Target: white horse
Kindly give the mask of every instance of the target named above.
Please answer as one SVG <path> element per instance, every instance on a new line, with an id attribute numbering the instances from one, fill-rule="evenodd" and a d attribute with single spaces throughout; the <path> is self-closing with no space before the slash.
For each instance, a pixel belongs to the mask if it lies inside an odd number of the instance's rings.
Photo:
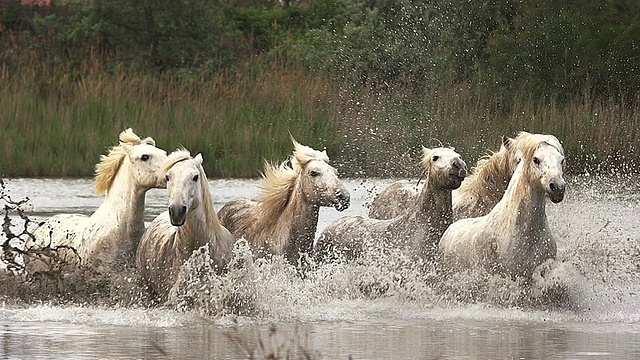
<path id="1" fill-rule="evenodd" d="M 521 152 L 521 159 L 503 197 L 489 213 L 481 217 L 462 219 L 453 223 L 443 235 L 439 244 L 439 249 L 445 262 L 453 267 L 481 267 L 499 273 L 515 276 L 530 277 L 536 267 L 546 260 L 555 258 L 557 249 L 555 241 L 550 231 L 545 211 L 546 194 L 554 204 L 562 201 L 565 193 L 565 182 L 563 178 L 563 168 L 565 163 L 564 150 L 556 138 L 530 136 L 522 140 L 519 148 Z"/>
<path id="2" fill-rule="evenodd" d="M 156 147 L 153 138 L 140 139 L 131 129 L 127 129 L 119 135 L 120 144 L 110 149 L 108 155 L 103 155 L 96 167 L 94 187 L 97 194 L 106 193 L 104 201 L 91 216 L 75 214 L 59 214 L 48 219 L 34 231 L 34 243 L 28 243 L 27 247 L 37 249 L 43 247 L 57 248 L 72 247 L 77 253 L 81 264 L 90 265 L 100 272 L 109 272 L 116 265 L 126 266 L 133 265 L 133 260 L 138 243 L 145 229 L 144 216 L 146 192 L 152 188 L 165 188 L 165 182 L 160 170 L 167 156 L 165 151 Z M 38 267 L 36 258 L 26 257 L 27 271 L 37 271 Z M 78 256 L 64 260 L 77 264 Z"/>
<path id="3" fill-rule="evenodd" d="M 426 182 L 414 204 L 408 205 L 410 209 L 394 219 L 383 220 L 360 217 L 344 217 L 329 225 L 320 235 L 314 249 L 314 257 L 319 261 L 331 261 L 334 257 L 355 258 L 360 256 L 365 249 L 378 243 L 386 246 L 406 248 L 412 253 L 424 258 L 431 258 L 437 251 L 437 244 L 442 234 L 452 221 L 452 190 L 458 188 L 466 175 L 466 165 L 457 152 L 450 148 L 439 148 L 431 149 L 423 148 L 423 158 L 422 165 L 427 176 Z"/>
<path id="4" fill-rule="evenodd" d="M 231 257 L 231 248 L 235 240 L 228 230 L 221 225 L 215 211 L 206 175 L 202 166 L 203 159 L 199 153 L 194 159 L 187 150 L 178 150 L 173 152 L 163 166 L 168 193 L 168 210 L 158 215 L 148 227 L 139 243 L 136 256 L 136 264 L 143 278 L 154 292 L 162 299 L 166 298 L 178 275 L 180 268 L 196 249 L 207 244 L 218 272 L 223 272 Z"/>
<path id="5" fill-rule="evenodd" d="M 334 206 L 339 212 L 349 207 L 350 194 L 338 177 L 336 169 L 328 164 L 329 159 L 325 151 L 318 151 L 300 144 L 292 138 L 294 149 L 293 155 L 290 160 L 292 166 L 288 166 L 286 161 L 277 166 L 266 163 L 261 192 L 255 200 L 242 199 L 229 202 L 222 207 L 218 214 L 223 225 L 237 238 L 246 238 L 257 253 L 284 254 L 290 263 L 296 264 L 301 254 L 310 254 L 316 232 L 320 206 Z"/>
<path id="6" fill-rule="evenodd" d="M 485 215 L 495 206 L 502 197 L 505 191 L 518 162 L 518 144 L 524 139 L 532 136 L 541 140 L 558 141 L 552 135 L 534 134 L 526 132 L 521 132 L 514 138 L 502 137 L 502 142 L 499 150 L 482 157 L 477 162 L 471 173 L 463 182 L 461 186 L 452 192 L 453 212 L 454 220 Z M 417 197 L 422 185 L 404 180 L 393 183 L 379 194 L 372 203 L 368 215 L 373 218 L 384 219 L 392 218 L 407 210 L 408 206 Z"/>

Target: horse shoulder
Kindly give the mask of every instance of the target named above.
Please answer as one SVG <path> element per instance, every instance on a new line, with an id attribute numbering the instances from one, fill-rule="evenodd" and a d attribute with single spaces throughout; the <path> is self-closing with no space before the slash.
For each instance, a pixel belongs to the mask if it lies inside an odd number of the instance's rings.
<path id="1" fill-rule="evenodd" d="M 379 219 L 391 219 L 405 212 L 408 205 L 412 203 L 419 191 L 413 183 L 407 180 L 401 180 L 393 183 L 383 190 L 379 195 L 375 197 L 370 207 L 368 215 L 370 218 Z"/>
<path id="2" fill-rule="evenodd" d="M 484 225 L 485 217 L 479 217 L 475 218 L 466 218 L 456 221 L 450 225 L 441 237 L 438 247 L 445 260 L 465 263 L 466 264 L 471 264 L 482 258 L 485 251 L 491 247 L 490 241 L 488 235 L 483 229 Z"/>
<path id="3" fill-rule="evenodd" d="M 239 199 L 227 203 L 218 211 L 217 215 L 221 224 L 232 234 L 236 237 L 241 237 L 248 227 L 255 223 L 255 221 L 251 221 L 253 216 L 250 210 L 257 206 L 257 201 L 246 199 Z"/>
<path id="4" fill-rule="evenodd" d="M 89 217 L 85 215 L 77 214 L 59 214 L 51 217 L 37 227 L 33 233 L 34 237 L 34 241 L 27 244 L 27 246 L 31 245 L 40 246 L 49 246 L 53 247 L 60 246 L 70 246 L 75 247 L 79 245 L 76 241 L 77 236 L 81 231 Z"/>
<path id="5" fill-rule="evenodd" d="M 232 233 L 226 228 L 223 225 L 211 243 L 212 248 L 213 252 L 213 258 L 215 262 L 216 266 L 216 270 L 219 274 L 225 269 L 232 258 L 232 249 L 236 239 Z"/>
<path id="6" fill-rule="evenodd" d="M 372 219 L 366 219 L 361 216 L 347 216 L 339 219 L 330 224 L 322 231 L 317 240 L 314 247 L 314 253 L 317 259 L 330 258 L 334 252 L 345 254 L 347 258 L 355 257 L 360 247 L 358 243 L 364 241 L 362 234 L 366 228 L 363 224 Z"/>

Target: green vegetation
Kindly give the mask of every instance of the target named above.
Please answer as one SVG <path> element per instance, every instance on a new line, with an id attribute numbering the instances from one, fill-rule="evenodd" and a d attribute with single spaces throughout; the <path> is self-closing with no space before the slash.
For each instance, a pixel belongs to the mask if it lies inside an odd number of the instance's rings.
<path id="1" fill-rule="evenodd" d="M 259 175 L 263 159 L 282 160 L 290 153 L 289 131 L 302 143 L 326 149 L 344 176 L 415 176 L 418 145 L 433 146 L 440 142 L 456 147 L 471 164 L 488 149 L 496 149 L 501 135 L 512 135 L 521 130 L 556 134 L 566 147 L 570 172 L 631 172 L 639 165 L 640 81 L 640 25 L 633 19 L 640 11 L 640 3 L 631 0 L 518 2 L 510 0 L 468 1 L 311 0 L 281 4 L 258 0 L 239 0 L 221 3 L 204 0 L 125 0 L 55 1 L 51 7 L 23 7 L 18 0 L 0 2 L 0 176 L 90 176 L 99 155 L 116 142 L 119 131 L 131 126 L 140 136 L 151 136 L 168 152 L 181 145 L 204 156 L 207 173 L 212 177 L 249 177 Z"/>

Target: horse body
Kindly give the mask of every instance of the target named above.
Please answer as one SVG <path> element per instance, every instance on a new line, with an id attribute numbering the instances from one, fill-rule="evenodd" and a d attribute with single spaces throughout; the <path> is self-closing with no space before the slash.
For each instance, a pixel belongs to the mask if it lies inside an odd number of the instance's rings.
<path id="1" fill-rule="evenodd" d="M 439 248 L 445 262 L 457 268 L 472 267 L 481 267 L 496 272 L 517 276 L 530 277 L 536 267 L 546 260 L 555 258 L 557 249 L 556 243 L 550 231 L 545 211 L 546 195 L 555 203 L 562 201 L 565 189 L 565 183 L 562 177 L 564 161 L 564 151 L 555 137 L 551 138 L 529 137 L 522 146 L 522 159 L 516 168 L 503 197 L 489 213 L 481 217 L 461 219 L 450 225 L 440 240 Z"/>
<path id="2" fill-rule="evenodd" d="M 293 139 L 294 153 L 291 159 L 291 168 L 285 162 L 277 167 L 266 163 L 261 192 L 255 200 L 242 199 L 230 202 L 224 205 L 218 213 L 222 223 L 236 238 L 245 238 L 258 254 L 284 254 L 288 261 L 295 264 L 302 253 L 311 253 L 318 220 L 320 206 L 334 206 L 339 212 L 349 207 L 349 192 L 339 180 L 335 169 L 329 165 L 326 153 L 314 150 L 298 143 Z"/>
<path id="3" fill-rule="evenodd" d="M 458 188 L 466 175 L 466 164 L 454 150 L 447 148 L 424 149 L 423 166 L 428 175 L 427 179 L 415 203 L 411 205 L 410 210 L 392 219 L 383 220 L 360 217 L 344 217 L 331 224 L 323 231 L 318 239 L 315 249 L 315 257 L 320 261 L 330 260 L 336 257 L 355 258 L 361 255 L 367 248 L 379 244 L 385 247 L 389 246 L 402 248 L 423 258 L 429 258 L 435 254 L 440 237 L 452 221 L 452 190 Z"/>
<path id="4" fill-rule="evenodd" d="M 129 129 L 120 134 L 120 145 L 112 148 L 107 156 L 101 156 L 101 162 L 96 165 L 95 189 L 97 193 L 106 192 L 105 200 L 91 216 L 72 214 L 55 215 L 47 220 L 34 231 L 34 243 L 29 246 L 48 246 L 52 248 L 68 246 L 73 248 L 79 256 L 81 264 L 91 265 L 98 271 L 108 271 L 115 264 L 127 266 L 132 262 L 138 242 L 144 231 L 145 196 L 148 189 L 165 187 L 163 178 L 160 174 L 160 167 L 167 157 L 166 152 L 156 147 L 152 138 L 142 140 Z M 78 261 L 72 258 L 67 260 Z"/>
<path id="5" fill-rule="evenodd" d="M 177 278 L 180 268 L 195 250 L 205 245 L 210 246 L 210 253 L 218 272 L 222 272 L 231 258 L 231 247 L 235 240 L 228 230 L 221 225 L 214 209 L 206 175 L 202 167 L 202 158 L 200 153 L 193 159 L 187 150 L 178 150 L 171 154 L 163 167 L 166 177 L 169 203 L 168 210 L 157 216 L 145 231 L 138 245 L 136 256 L 136 264 L 143 278 L 160 298 L 165 299 Z"/>

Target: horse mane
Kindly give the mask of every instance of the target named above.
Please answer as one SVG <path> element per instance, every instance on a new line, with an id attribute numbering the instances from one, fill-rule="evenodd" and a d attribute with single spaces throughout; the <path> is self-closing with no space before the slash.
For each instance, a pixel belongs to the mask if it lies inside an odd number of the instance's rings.
<path id="1" fill-rule="evenodd" d="M 291 161 L 292 166 L 287 165 L 288 161 L 284 161 L 278 166 L 265 161 L 265 169 L 263 175 L 263 181 L 260 187 L 261 190 L 256 199 L 261 203 L 261 210 L 262 214 L 261 219 L 266 219 L 271 222 L 276 216 L 282 212 L 289 202 L 290 198 L 293 193 L 295 182 L 302 170 L 302 166 L 297 165 L 293 157 Z"/>
<path id="2" fill-rule="evenodd" d="M 119 134 L 119 144 L 109 149 L 108 155 L 100 155 L 100 162 L 95 167 L 94 189 L 97 194 L 101 194 L 105 192 L 110 188 L 121 165 L 124 159 L 127 155 L 126 146 L 139 145 L 144 143 L 155 146 L 155 141 L 149 137 L 142 139 L 133 132 L 132 128 L 128 128 Z"/>
<path id="3" fill-rule="evenodd" d="M 565 155 L 563 147 L 559 140 L 555 136 L 546 134 L 534 134 L 524 131 L 518 133 L 515 139 L 518 148 L 524 155 L 527 150 L 534 151 L 541 143 L 545 142 L 549 145 L 554 146 L 563 156 Z"/>
<path id="4" fill-rule="evenodd" d="M 497 181 L 501 183 L 504 181 L 508 181 L 512 173 L 511 162 L 513 151 L 505 146 L 501 146 L 500 150 L 496 151 L 489 150 L 489 152 L 481 157 L 476 163 L 473 170 L 463 185 L 478 187 L 495 189 L 497 187 L 493 184 L 489 184 L 489 182 L 495 183 Z M 513 143 L 507 146 L 514 146 Z"/>
<path id="5" fill-rule="evenodd" d="M 300 166 L 303 167 L 310 161 L 315 160 L 320 160 L 329 163 L 329 158 L 325 150 L 321 151 L 315 150 L 308 146 L 303 145 L 299 143 L 292 137 L 291 137 L 294 147 L 292 162 L 292 164 L 294 160 L 297 161 Z"/>
<path id="6" fill-rule="evenodd" d="M 198 165 L 199 177 L 201 179 L 199 183 L 202 196 L 201 206 L 203 206 L 203 210 L 205 214 L 205 219 L 209 229 L 213 231 L 216 239 L 221 239 L 224 235 L 222 231 L 222 226 L 215 210 L 210 189 L 208 182 L 208 178 L 202 166 L 203 165 Z M 161 168 L 161 172 L 165 174 L 177 163 L 183 161 L 192 159 L 189 151 L 183 148 L 179 148 L 171 153 Z"/>

